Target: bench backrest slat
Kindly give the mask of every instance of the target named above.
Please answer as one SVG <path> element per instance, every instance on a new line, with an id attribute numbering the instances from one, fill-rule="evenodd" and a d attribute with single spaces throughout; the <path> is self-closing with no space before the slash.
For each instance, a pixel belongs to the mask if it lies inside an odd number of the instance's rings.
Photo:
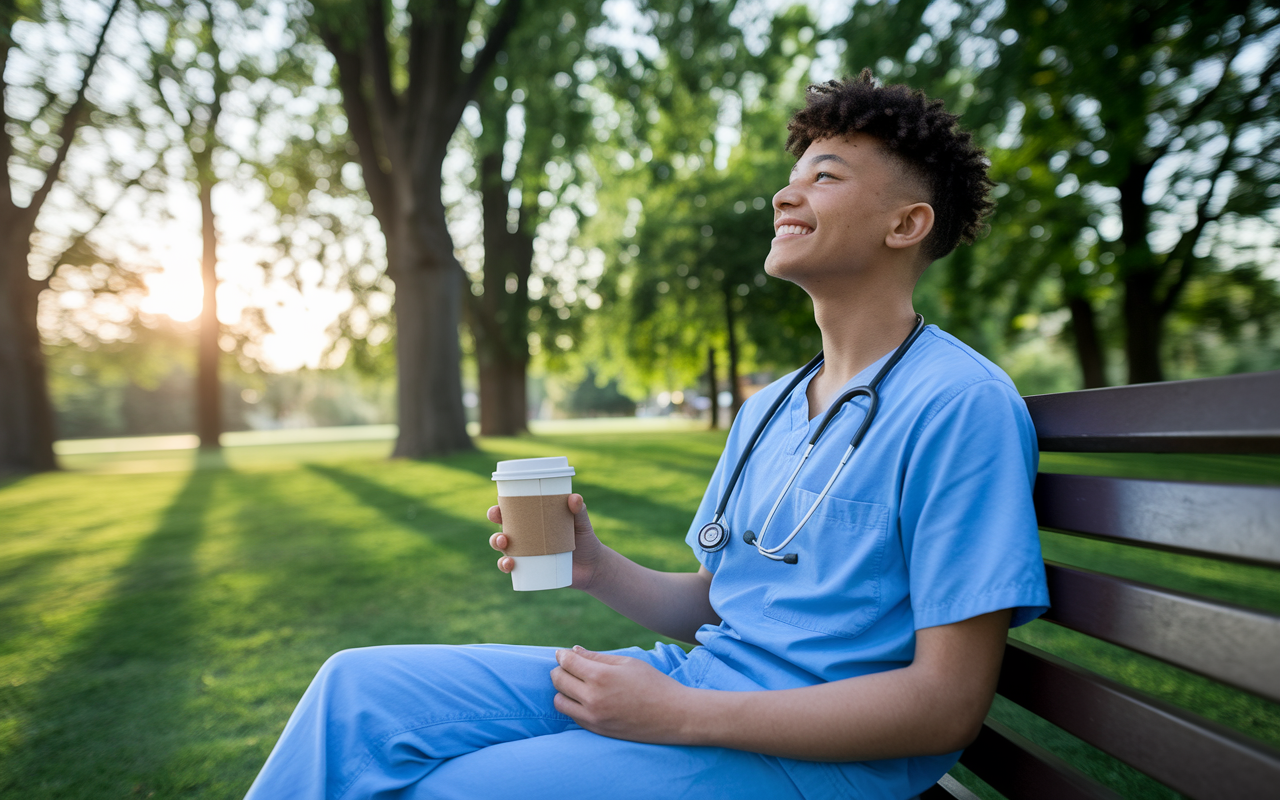
<path id="1" fill-rule="evenodd" d="M 1047 562 L 1046 569 L 1053 605 L 1043 618 L 1080 632 L 1117 644 L 1280 702 L 1280 616 L 1093 572 Z"/>
<path id="2" fill-rule="evenodd" d="M 1121 800 L 1119 795 L 1094 781 L 1059 757 L 988 717 L 979 736 L 962 754 L 961 763 L 1010 800 Z"/>
<path id="3" fill-rule="evenodd" d="M 1025 397 L 1043 450 L 1091 452 L 1268 453 L 1280 452 L 1280 370 L 1215 378 L 1136 385 Z"/>
<path id="4" fill-rule="evenodd" d="M 1009 642 L 997 692 L 1026 709 L 1174 789 L 1195 798 L 1233 798 L 1270 796 L 1280 784 L 1280 753 L 1224 727 L 1075 666 L 1052 655 L 1020 643 Z"/>
<path id="5" fill-rule="evenodd" d="M 1035 499 L 1038 520 L 1041 527 L 1127 541 L 1132 543 L 1280 567 L 1280 487 L 1141 480 L 1075 475 L 1043 473 L 1036 478 Z"/>

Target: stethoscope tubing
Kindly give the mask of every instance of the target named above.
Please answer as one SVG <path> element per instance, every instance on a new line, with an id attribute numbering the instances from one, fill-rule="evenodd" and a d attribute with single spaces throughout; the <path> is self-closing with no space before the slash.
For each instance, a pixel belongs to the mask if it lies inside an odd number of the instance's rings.
<path id="1" fill-rule="evenodd" d="M 804 455 L 776 500 L 767 517 L 765 522 L 755 540 L 755 546 L 760 553 L 767 556 L 774 554 L 786 547 L 795 537 L 815 512 L 818 506 L 825 497 L 854 451 L 855 447 L 851 442 L 837 467 L 820 493 L 818 498 L 784 541 L 770 549 L 763 546 L 763 540 L 776 511 L 814 446 L 812 443 L 808 446 Z"/>
<path id="2" fill-rule="evenodd" d="M 923 331 L 924 323 L 922 315 L 916 314 L 916 326 L 867 385 L 856 387 L 842 394 L 831 406 L 811 438 L 802 457 L 773 504 L 758 535 L 748 532 L 745 538 L 756 547 L 759 554 L 776 561 L 795 563 L 795 556 L 782 556 L 776 555 L 795 538 L 815 512 L 862 441 L 878 409 L 879 401 L 877 387 L 904 356 Z M 780 544 L 766 548 L 763 544 L 764 537 L 780 505 L 826 428 L 850 400 L 860 395 L 868 398 L 868 410 L 854 434 L 844 455 L 817 498 L 804 516 Z M 819 352 L 796 375 L 775 400 L 747 443 L 713 516 L 712 525 L 721 525 L 725 510 L 754 446 L 777 411 L 800 383 L 822 364 L 824 352 Z"/>
<path id="3" fill-rule="evenodd" d="M 823 351 L 820 351 L 801 369 L 787 386 L 779 395 L 766 413 L 762 424 L 758 425 L 745 447 L 730 478 L 727 490 L 723 494 L 713 516 L 714 521 L 720 520 L 723 516 L 733 491 L 746 464 L 748 458 L 758 440 L 777 411 L 800 383 L 823 362 Z"/>

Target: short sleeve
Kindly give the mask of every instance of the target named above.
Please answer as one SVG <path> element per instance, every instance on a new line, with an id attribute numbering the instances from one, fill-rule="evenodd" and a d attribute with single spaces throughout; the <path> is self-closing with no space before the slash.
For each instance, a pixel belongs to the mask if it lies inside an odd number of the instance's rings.
<path id="1" fill-rule="evenodd" d="M 723 490 L 724 482 L 728 480 L 725 471 L 725 464 L 733 440 L 732 436 L 722 453 L 686 535 L 685 540 L 700 563 L 713 573 L 718 569 L 722 553 L 718 551 L 709 553 L 700 547 L 698 541 L 698 534 L 702 527 L 714 519 L 715 510 Z"/>
<path id="2" fill-rule="evenodd" d="M 899 520 L 909 573 L 911 603 L 915 629 L 945 625 L 1001 609 L 1013 609 L 1012 626 L 1031 621 L 1048 609 L 1049 601 L 1032 496 L 1038 458 L 1035 432 L 1023 401 L 1012 387 L 995 378 L 968 385 L 943 403 L 926 422 L 912 450 L 905 473 Z"/>
<path id="3" fill-rule="evenodd" d="M 754 431 L 762 408 L 776 397 L 782 383 L 793 376 L 786 377 L 748 399 L 732 421 L 725 445 L 686 536 L 685 540 L 701 564 L 713 573 L 718 570 L 724 551 L 708 552 L 701 548 L 698 542 L 698 534 L 702 527 L 714 519 L 717 507 L 737 461 L 732 459 L 740 458 L 748 436 L 747 431 Z"/>

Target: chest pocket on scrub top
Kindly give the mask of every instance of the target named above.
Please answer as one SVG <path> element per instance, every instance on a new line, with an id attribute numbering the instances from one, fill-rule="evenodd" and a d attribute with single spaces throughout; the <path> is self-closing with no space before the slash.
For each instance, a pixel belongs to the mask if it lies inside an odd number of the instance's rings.
<path id="1" fill-rule="evenodd" d="M 850 639 L 864 631 L 880 616 L 882 573 L 889 515 L 887 507 L 881 504 L 846 500 L 828 493 L 803 529 L 785 550 L 799 553 L 798 563 L 791 565 L 778 564 L 778 582 L 766 593 L 763 611 L 764 616 L 799 628 Z M 800 520 L 818 498 L 818 493 L 798 488 L 792 489 L 792 520 Z"/>

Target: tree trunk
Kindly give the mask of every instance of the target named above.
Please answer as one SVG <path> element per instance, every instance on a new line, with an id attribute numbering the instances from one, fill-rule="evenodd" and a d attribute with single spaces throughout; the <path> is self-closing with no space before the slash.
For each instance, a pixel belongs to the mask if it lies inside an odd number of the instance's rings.
<path id="1" fill-rule="evenodd" d="M 218 321 L 216 292 L 218 284 L 216 271 L 217 263 L 217 236 L 211 198 L 214 181 L 202 177 L 198 186 L 202 215 L 202 275 L 203 299 L 199 330 L 198 359 L 196 390 L 196 423 L 201 448 L 220 448 L 220 434 L 222 429 L 219 374 L 220 349 L 219 344 L 220 326 Z"/>
<path id="2" fill-rule="evenodd" d="M 435 224 L 415 232 L 406 223 L 399 226 L 396 234 L 388 237 L 388 272 L 395 284 L 394 310 L 396 322 L 399 433 L 393 453 L 395 457 L 422 458 L 473 448 L 465 427 L 465 411 L 462 401 L 459 333 L 461 296 L 464 283 L 462 270 L 455 258 L 445 224 L 444 210 L 436 198 Z"/>
<path id="3" fill-rule="evenodd" d="M 1071 314 L 1071 326 L 1076 353 L 1082 374 L 1083 388 L 1098 388 L 1107 386 L 1105 363 L 1105 354 L 1098 334 L 1096 315 L 1092 305 L 1088 299 L 1082 296 L 1069 296 L 1068 303 Z"/>
<path id="4" fill-rule="evenodd" d="M 342 100 L 372 206 L 387 242 L 388 275 L 395 284 L 399 430 L 393 456 L 420 458 L 472 448 L 462 398 L 459 328 L 465 279 L 453 249 L 441 196 L 441 169 L 448 145 L 465 109 L 500 52 L 520 13 L 520 0 L 505 0 L 488 30 L 483 48 L 472 57 L 469 71 L 464 71 L 461 52 L 469 31 L 470 4 L 410 4 L 407 62 L 393 65 L 386 6 L 379 0 L 358 3 L 335 4 L 312 17 L 336 63 Z M 408 85 L 397 91 L 392 69 L 407 70 Z"/>
<path id="5" fill-rule="evenodd" d="M 48 389 L 44 354 L 38 324 L 38 297 L 48 283 L 31 279 L 27 260 L 38 214 L 57 181 L 85 107 L 88 84 L 103 51 L 106 34 L 123 0 L 112 1 L 73 102 L 64 115 L 58 132 L 61 142 L 25 209 L 14 204 L 8 163 L 14 151 L 8 133 L 0 134 L 0 474 L 57 469 L 53 448 L 55 433 L 54 413 Z M 0 123 L 7 124 L 8 86 L 3 77 L 12 43 L 9 30 L 17 14 L 10 8 L 0 15 Z"/>
<path id="6" fill-rule="evenodd" d="M 719 423 L 718 386 L 716 368 L 715 347 L 708 347 L 708 368 L 707 372 L 710 401 L 710 423 L 708 427 L 712 430 L 717 430 Z"/>
<path id="7" fill-rule="evenodd" d="M 478 370 L 480 393 L 480 431 L 482 436 L 512 436 L 527 431 L 527 405 L 526 380 L 527 364 L 519 360 L 506 361 L 499 357 L 481 358 L 477 347 Z"/>
<path id="8" fill-rule="evenodd" d="M 27 273 L 27 237 L 11 237 L 2 243 L 0 270 L 0 474 L 52 470 L 58 467 L 52 448 L 55 436 L 53 410 L 47 386 L 45 362 L 37 324 L 38 297 L 44 283 L 30 279 Z"/>
<path id="9" fill-rule="evenodd" d="M 1126 349 L 1128 360 L 1128 380 L 1130 384 L 1164 381 L 1160 353 L 1163 336 L 1163 315 L 1158 307 L 1156 295 L 1159 272 L 1151 269 L 1142 269 L 1129 274 L 1124 281 L 1125 292 L 1123 306 L 1127 330 Z"/>
<path id="10" fill-rule="evenodd" d="M 502 179 L 502 144 L 505 140 L 505 124 L 501 124 L 502 134 L 496 135 L 487 129 L 488 139 L 498 149 L 481 157 L 480 164 L 485 258 L 482 296 L 470 299 L 469 320 L 476 343 L 480 404 L 480 433 L 485 436 L 512 436 L 527 431 L 527 409 L 526 378 L 528 359 L 528 280 L 532 270 L 533 236 L 522 229 L 523 213 L 519 214 L 515 231 L 508 231 L 509 184 Z M 506 285 L 511 276 L 515 279 L 513 288 Z M 486 126 L 495 126 L 495 120 L 489 119 Z"/>
<path id="11" fill-rule="evenodd" d="M 1121 240 L 1125 246 L 1121 274 L 1125 293 L 1122 306 L 1126 328 L 1126 352 L 1128 364 L 1128 380 L 1129 384 L 1164 381 L 1160 354 L 1164 317 L 1157 294 L 1161 273 L 1159 265 L 1155 264 L 1147 239 L 1149 224 L 1149 210 L 1143 198 L 1146 180 L 1153 165 L 1149 163 L 1132 162 L 1124 179 L 1120 182 Z"/>
<path id="12" fill-rule="evenodd" d="M 979 321 L 979 314 L 982 304 L 975 301 L 976 290 L 972 284 L 975 265 L 974 247 L 958 247 L 946 261 L 946 282 L 947 311 L 946 329 L 969 345 L 982 350 L 985 343 L 985 337 Z"/>
<path id="13" fill-rule="evenodd" d="M 723 293 L 727 333 L 728 373 L 729 390 L 732 398 L 729 419 L 731 423 L 735 420 L 743 402 L 738 371 L 738 347 L 736 329 L 736 316 L 734 308 L 731 288 L 726 282 Z"/>

